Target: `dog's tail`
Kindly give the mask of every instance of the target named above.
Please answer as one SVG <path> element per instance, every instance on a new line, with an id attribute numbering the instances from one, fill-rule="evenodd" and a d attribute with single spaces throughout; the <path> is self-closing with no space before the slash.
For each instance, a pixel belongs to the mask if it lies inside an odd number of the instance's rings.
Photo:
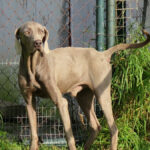
<path id="1" fill-rule="evenodd" d="M 131 49 L 136 48 L 140 48 L 144 46 L 150 42 L 150 35 L 147 31 L 143 30 L 143 32 L 147 37 L 147 38 L 144 42 L 133 44 L 123 44 L 125 43 L 119 44 L 117 45 L 112 47 L 105 51 L 104 52 L 106 55 L 107 56 L 111 57 L 113 53 L 119 51 L 120 50 Z"/>

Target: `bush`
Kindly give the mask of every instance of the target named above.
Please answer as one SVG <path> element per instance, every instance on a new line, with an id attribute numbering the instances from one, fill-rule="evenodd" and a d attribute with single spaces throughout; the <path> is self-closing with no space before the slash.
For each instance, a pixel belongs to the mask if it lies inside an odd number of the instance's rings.
<path id="1" fill-rule="evenodd" d="M 11 135 L 11 139 L 8 138 L 8 134 L 6 132 L 0 131 L 0 150 L 23 150 L 24 148 L 24 146 L 23 145 L 19 145 L 14 139 Z"/>
<path id="2" fill-rule="evenodd" d="M 120 53 L 116 54 L 113 60 L 113 69 L 112 90 L 113 108 L 115 116 L 117 119 L 117 124 L 119 128 L 119 149 L 138 150 L 150 150 L 150 54 L 149 45 L 145 46 L 145 47 L 138 49 L 119 52 Z M 131 37 L 134 37 L 133 41 L 144 41 L 145 38 L 143 36 L 139 31 L 134 31 L 134 35 Z"/>

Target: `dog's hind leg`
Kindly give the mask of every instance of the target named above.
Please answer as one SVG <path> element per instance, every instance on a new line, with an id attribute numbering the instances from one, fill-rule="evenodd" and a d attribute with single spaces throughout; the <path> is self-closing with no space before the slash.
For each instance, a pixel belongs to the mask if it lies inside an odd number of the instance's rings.
<path id="1" fill-rule="evenodd" d="M 107 88 L 106 86 L 106 88 L 103 92 L 100 90 L 103 90 L 99 87 L 96 92 L 96 97 L 99 103 L 104 114 L 108 124 L 111 134 L 111 148 L 109 149 L 113 150 L 117 150 L 118 134 L 118 130 L 114 120 L 112 109 L 111 99 L 110 88 L 111 87 L 109 84 Z"/>
<path id="2" fill-rule="evenodd" d="M 89 123 L 90 129 L 90 133 L 89 137 L 86 142 L 85 145 L 85 150 L 88 150 L 90 147 L 92 143 L 93 143 L 99 132 L 101 127 L 100 126 L 99 122 L 94 111 L 94 95 L 92 91 L 88 88 L 83 89 L 81 92 L 79 92 L 77 96 L 77 100 L 80 106 L 87 118 Z"/>

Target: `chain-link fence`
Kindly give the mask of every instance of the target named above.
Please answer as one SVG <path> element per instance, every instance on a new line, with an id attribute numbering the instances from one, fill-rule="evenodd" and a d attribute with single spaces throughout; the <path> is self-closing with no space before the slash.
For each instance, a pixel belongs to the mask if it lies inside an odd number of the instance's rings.
<path id="1" fill-rule="evenodd" d="M 30 0 L 0 0 L 0 70 L 0 114 L 3 118 L 3 121 L 0 121 L 1 125 L 1 129 L 6 131 L 18 137 L 19 140 L 28 140 L 30 135 L 30 131 L 23 98 L 22 97 L 19 90 L 17 80 L 18 68 L 19 60 L 19 56 L 16 55 L 14 47 L 15 36 L 14 35 L 15 30 L 22 24 L 27 21 L 31 20 L 36 21 L 44 25 L 48 29 L 50 34 L 48 43 L 51 50 L 58 47 L 72 46 L 83 47 L 95 47 L 96 23 L 96 1 L 90 0 L 83 1 L 77 0 Z M 50 144 L 65 144 L 64 131 L 62 123 L 56 108 L 49 100 L 41 100 L 37 98 L 37 104 L 38 128 L 39 138 L 43 143 Z M 126 42 L 127 35 L 129 35 L 129 29 L 130 25 L 134 23 L 134 28 L 136 21 L 141 22 L 144 24 L 147 20 L 141 19 L 145 14 L 144 10 L 146 6 L 145 2 L 141 2 L 140 0 L 116 0 L 116 16 L 115 20 L 116 24 L 115 29 L 115 36 L 117 42 Z M 85 133 L 86 127 L 81 123 L 80 115 L 81 111 L 76 101 L 68 98 L 71 117 L 72 121 L 73 131 L 77 141 L 82 141 L 86 137 L 84 133 Z M 104 14 L 106 17 L 106 8 Z M 106 18 L 105 20 L 105 29 L 106 27 Z M 84 122 L 87 124 L 85 118 Z M 106 0 L 104 1 L 106 4 Z"/>

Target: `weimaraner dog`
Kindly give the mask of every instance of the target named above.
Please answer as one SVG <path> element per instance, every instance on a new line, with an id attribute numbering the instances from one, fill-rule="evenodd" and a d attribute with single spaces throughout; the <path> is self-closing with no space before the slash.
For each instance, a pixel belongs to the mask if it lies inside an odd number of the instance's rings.
<path id="1" fill-rule="evenodd" d="M 71 123 L 68 110 L 68 102 L 63 96 L 64 93 L 68 93 L 75 97 L 88 120 L 90 128 L 90 135 L 85 144 L 84 148 L 87 150 L 89 149 L 94 140 L 97 136 L 101 128 L 100 124 L 95 114 L 94 109 L 93 101 L 95 96 L 101 107 L 108 124 L 111 134 L 111 150 L 117 150 L 118 132 L 114 119 L 112 109 L 111 99 L 111 95 L 110 91 L 111 87 L 112 70 L 110 62 L 111 57 L 114 52 L 130 48 L 138 48 L 142 47 L 147 44 L 150 40 L 150 36 L 145 30 L 144 33 L 147 37 L 147 38 L 144 42 L 136 44 L 120 44 L 108 49 L 108 50 L 101 52 L 96 51 L 94 48 L 68 47 L 63 48 L 59 48 L 50 51 L 48 47 L 48 32 L 46 28 L 38 23 L 34 22 L 27 22 L 17 29 L 15 33 L 16 37 L 16 48 L 21 51 L 20 65 L 19 70 L 19 85 L 23 96 L 25 100 L 28 114 L 31 131 L 31 143 L 30 150 L 38 150 L 38 146 L 37 123 L 35 105 L 35 96 L 44 97 L 49 97 L 58 108 L 63 122 L 66 135 L 66 139 L 70 150 L 76 150 L 75 141 L 74 137 L 72 132 Z"/>

